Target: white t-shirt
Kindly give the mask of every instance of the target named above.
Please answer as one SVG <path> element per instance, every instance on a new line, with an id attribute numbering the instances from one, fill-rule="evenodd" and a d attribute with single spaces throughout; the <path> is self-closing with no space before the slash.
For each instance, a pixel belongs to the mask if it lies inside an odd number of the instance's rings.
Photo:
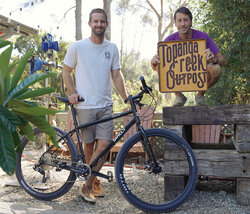
<path id="1" fill-rule="evenodd" d="M 104 40 L 102 44 L 95 44 L 88 38 L 83 40 L 72 43 L 67 51 L 66 55 L 64 59 L 64 64 L 70 67 L 75 69 L 75 75 L 76 91 L 86 100 L 83 102 L 79 102 L 76 106 L 76 108 L 85 109 L 102 108 L 113 104 L 111 96 L 111 71 L 114 70 L 120 69 L 119 54 L 117 46 L 115 44 L 108 41 Z"/>

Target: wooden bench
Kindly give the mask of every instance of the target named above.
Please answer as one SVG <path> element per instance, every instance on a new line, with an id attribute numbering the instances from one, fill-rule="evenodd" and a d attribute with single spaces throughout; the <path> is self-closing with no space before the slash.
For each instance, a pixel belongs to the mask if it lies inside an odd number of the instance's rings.
<path id="1" fill-rule="evenodd" d="M 234 178 L 237 180 L 236 185 L 236 194 L 237 202 L 242 205 L 250 205 L 250 105 L 223 105 L 219 106 L 203 106 L 181 107 L 163 107 L 163 125 L 181 125 L 182 127 L 180 134 L 183 136 L 192 147 L 196 156 L 198 167 L 198 174 L 209 177 L 220 178 Z M 208 144 L 200 142 L 199 144 L 192 143 L 192 126 L 197 125 L 225 125 L 223 124 L 234 125 L 233 144 L 214 144 L 208 143 Z M 185 168 L 182 172 L 179 168 L 177 173 L 184 174 Z M 176 172 L 169 172 L 176 176 Z"/>

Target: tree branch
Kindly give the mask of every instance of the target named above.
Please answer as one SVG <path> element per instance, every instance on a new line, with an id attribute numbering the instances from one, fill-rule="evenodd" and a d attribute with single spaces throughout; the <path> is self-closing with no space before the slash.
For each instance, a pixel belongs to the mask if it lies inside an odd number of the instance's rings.
<path id="1" fill-rule="evenodd" d="M 160 16 L 160 15 L 153 5 L 151 3 L 149 0 L 146 0 L 146 1 L 149 5 L 153 11 L 154 11 L 158 18 L 159 20 Z"/>
<path id="2" fill-rule="evenodd" d="M 171 13 L 170 16 L 171 21 L 170 22 L 168 25 L 161 34 L 161 38 L 159 39 L 163 40 L 164 35 L 165 35 L 171 26 L 172 28 L 174 24 L 174 20 L 173 13 Z"/>

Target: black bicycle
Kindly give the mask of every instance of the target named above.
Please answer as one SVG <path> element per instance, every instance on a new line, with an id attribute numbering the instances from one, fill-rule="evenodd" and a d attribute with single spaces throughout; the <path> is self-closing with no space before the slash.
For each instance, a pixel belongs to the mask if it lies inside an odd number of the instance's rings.
<path id="1" fill-rule="evenodd" d="M 137 113 L 137 106 L 142 106 L 142 99 L 145 94 L 150 95 L 153 99 L 152 89 L 146 85 L 144 78 L 140 77 L 142 84 L 140 93 L 134 96 L 130 95 L 127 99 L 131 106 L 131 109 L 125 112 L 115 114 L 109 117 L 84 124 L 78 125 L 73 105 L 69 103 L 68 98 L 58 98 L 71 106 L 75 128 L 67 133 L 55 127 L 59 144 L 58 148 L 53 145 L 47 135 L 43 133 L 39 130 L 35 128 L 35 141 L 31 142 L 25 137 L 22 138 L 22 153 L 17 155 L 17 162 L 16 175 L 20 184 L 25 190 L 29 194 L 38 199 L 47 200 L 53 200 L 67 193 L 73 185 L 76 179 L 86 180 L 92 175 L 105 178 L 109 181 L 113 181 L 113 175 L 111 171 L 106 174 L 98 172 L 92 170 L 99 162 L 135 123 L 138 130 L 138 132 L 127 140 L 122 146 L 118 153 L 115 164 L 115 176 L 118 187 L 126 199 L 133 205 L 142 210 L 149 212 L 166 212 L 175 209 L 183 203 L 193 191 L 195 187 L 197 176 L 197 163 L 193 152 L 191 148 L 185 140 L 179 136 L 165 129 L 153 128 L 144 130 L 141 124 L 141 119 Z M 93 162 L 89 165 L 86 164 L 79 130 L 86 127 L 125 116 L 131 114 L 131 121 L 115 136 L 113 140 Z M 186 179 L 182 190 L 181 188 L 176 195 L 170 194 L 166 184 L 168 175 L 181 175 L 177 172 L 179 167 L 185 167 L 186 171 L 184 175 Z M 130 150 L 139 143 L 143 146 L 145 153 L 143 161 L 131 156 Z M 77 134 L 78 142 L 77 147 L 71 137 L 75 133 Z M 179 164 L 177 168 L 175 164 Z"/>

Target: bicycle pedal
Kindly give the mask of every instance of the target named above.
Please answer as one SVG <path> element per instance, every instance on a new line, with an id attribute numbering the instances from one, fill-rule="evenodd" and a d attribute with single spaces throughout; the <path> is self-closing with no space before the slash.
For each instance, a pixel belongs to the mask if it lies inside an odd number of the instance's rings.
<path id="1" fill-rule="evenodd" d="M 113 180 L 113 172 L 112 171 L 108 171 L 107 174 L 107 175 L 109 178 L 108 177 L 108 182 L 112 182 Z"/>

